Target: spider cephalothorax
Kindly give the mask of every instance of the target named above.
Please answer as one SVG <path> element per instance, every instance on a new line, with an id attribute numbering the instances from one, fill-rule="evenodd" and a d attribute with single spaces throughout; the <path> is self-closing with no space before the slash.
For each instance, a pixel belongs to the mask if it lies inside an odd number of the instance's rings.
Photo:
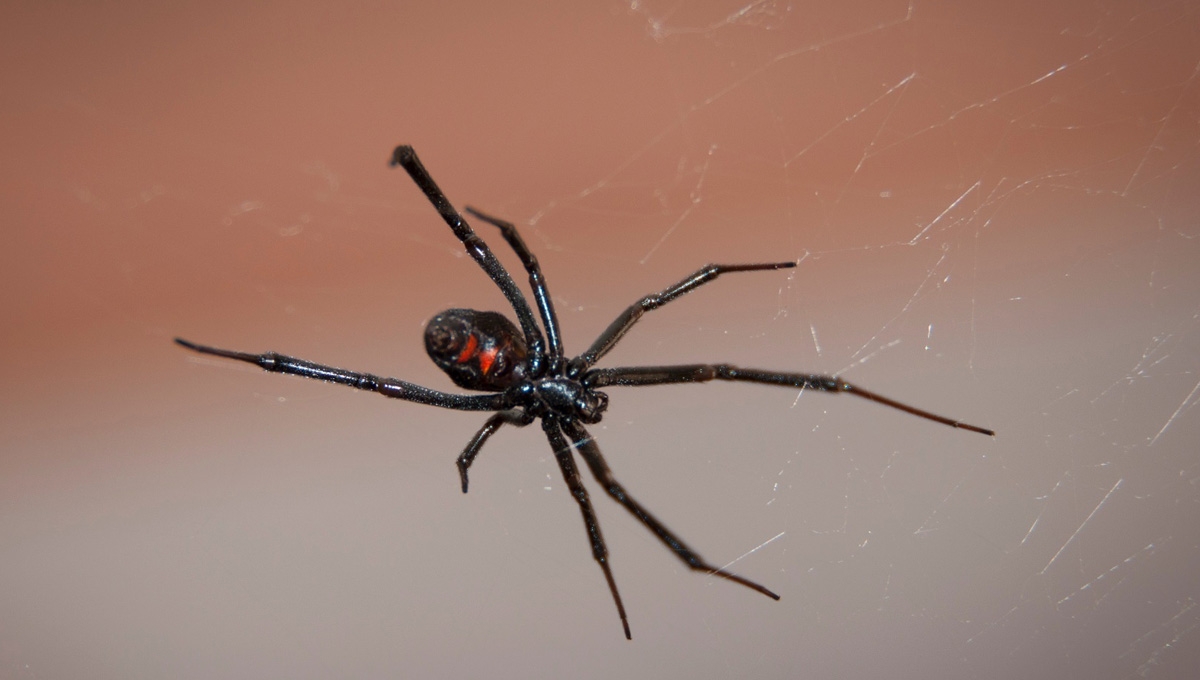
<path id="1" fill-rule="evenodd" d="M 489 437 L 504 424 L 524 427 L 539 419 L 568 488 L 581 510 L 594 558 L 604 573 L 627 638 L 631 638 L 627 616 L 608 561 L 608 553 L 595 513 L 576 467 L 572 449 L 578 452 L 605 492 L 626 508 L 690 568 L 743 585 L 777 600 L 779 596 L 762 586 L 705 561 L 635 500 L 613 476 L 597 444 L 582 425 L 598 423 L 608 405 L 608 396 L 597 388 L 608 386 L 639 386 L 713 381 L 738 381 L 856 395 L 946 425 L 993 436 L 993 431 L 947 418 L 875 394 L 833 376 L 746 369 L 726 364 L 700 364 L 636 367 L 592 368 L 647 313 L 727 273 L 795 267 L 795 262 L 725 265 L 711 264 L 658 293 L 645 296 L 622 312 L 584 353 L 569 359 L 564 356 L 555 312 L 539 264 L 512 224 L 467 208 L 468 213 L 498 228 L 525 268 L 541 322 L 540 328 L 528 301 L 483 240 L 479 238 L 437 186 L 410 146 L 399 146 L 393 152 L 392 165 L 402 165 L 474 259 L 506 296 L 518 319 L 519 327 L 499 313 L 452 308 L 434 317 L 426 327 L 425 342 L 428 354 L 459 387 L 488 394 L 467 395 L 438 391 L 401 380 L 341 369 L 274 353 L 253 354 L 200 345 L 177 338 L 176 343 L 197 352 L 249 362 L 268 370 L 341 384 L 391 397 L 450 409 L 493 412 L 456 459 L 464 494 L 468 488 L 468 469 Z"/>

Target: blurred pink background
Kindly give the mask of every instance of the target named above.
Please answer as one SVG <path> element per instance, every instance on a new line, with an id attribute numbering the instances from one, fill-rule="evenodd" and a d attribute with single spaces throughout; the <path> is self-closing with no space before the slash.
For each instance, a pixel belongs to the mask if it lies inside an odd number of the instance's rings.
<path id="1" fill-rule="evenodd" d="M 1190 677 L 1200 664 L 1199 422 L 1200 197 L 1200 32 L 1195 3 L 735 3 L 638 1 L 589 3 L 258 4 L 23 3 L 0 10 L 3 248 L 0 254 L 0 678 L 326 677 L 943 677 L 1010 678 Z M 438 410 L 196 356 L 171 344 L 172 336 L 253 352 L 271 350 L 451 390 L 420 345 L 424 320 L 447 306 L 505 310 L 504 301 L 403 172 L 385 165 L 395 144 L 412 143 L 449 197 L 515 221 L 543 263 L 570 353 L 580 353 L 623 307 L 711 262 L 800 261 L 796 270 L 729 276 L 645 318 L 604 365 L 716 361 L 835 374 L 912 404 L 998 430 L 994 440 L 929 423 L 855 399 L 739 384 L 611 389 L 612 406 L 595 434 L 619 480 L 703 555 L 781 593 L 779 603 L 687 570 L 627 514 L 591 485 L 634 634 L 628 643 L 545 439 L 536 428 L 499 432 L 474 465 L 470 495 L 462 496 L 453 460 L 484 416 Z M 479 227 L 512 270 L 520 265 L 494 233 Z"/>

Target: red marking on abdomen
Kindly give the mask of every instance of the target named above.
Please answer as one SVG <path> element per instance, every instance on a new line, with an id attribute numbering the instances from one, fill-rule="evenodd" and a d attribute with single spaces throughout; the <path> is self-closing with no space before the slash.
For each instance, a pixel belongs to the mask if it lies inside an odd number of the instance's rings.
<path id="1" fill-rule="evenodd" d="M 466 346 L 462 352 L 456 358 L 456 363 L 465 363 L 475 356 L 478 348 L 478 341 L 475 335 L 471 334 L 468 338 Z"/>
<path id="2" fill-rule="evenodd" d="M 489 373 L 495 361 L 498 351 L 496 346 L 479 353 L 479 364 L 483 375 L 487 376 Z"/>

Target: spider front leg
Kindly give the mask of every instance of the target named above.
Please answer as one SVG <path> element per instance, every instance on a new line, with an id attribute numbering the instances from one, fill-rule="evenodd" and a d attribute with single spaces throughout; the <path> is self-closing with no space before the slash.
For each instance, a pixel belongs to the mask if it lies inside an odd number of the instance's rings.
<path id="1" fill-rule="evenodd" d="M 522 410 L 513 409 L 499 412 L 489 418 L 482 427 L 473 437 L 461 453 L 456 462 L 460 474 L 463 494 L 468 492 L 468 469 L 490 436 L 504 424 L 510 424 L 519 427 L 523 427 L 531 423 L 534 418 Z"/>
<path id="2" fill-rule="evenodd" d="M 282 373 L 344 385 L 367 391 L 372 391 L 387 397 L 450 409 L 469 411 L 503 411 L 512 407 L 511 398 L 503 393 L 480 395 L 465 395 L 442 392 L 401 380 L 376 376 L 372 374 L 352 371 L 307 361 L 272 352 L 257 354 L 222 349 L 198 344 L 176 337 L 175 342 L 181 346 L 199 353 L 237 360 L 256 365 L 269 372 Z"/>
<path id="3" fill-rule="evenodd" d="M 521 260 L 529 276 L 530 284 L 545 328 L 550 358 L 552 362 L 561 357 L 563 352 L 556 314 L 537 258 L 529 249 L 512 223 L 499 219 L 468 206 L 464 209 L 471 215 L 500 229 L 503 236 Z"/>
<path id="4" fill-rule="evenodd" d="M 586 370 L 613 348 L 628 330 L 648 311 L 654 310 L 705 284 L 714 280 L 723 273 L 749 271 L 772 270 L 795 267 L 796 262 L 780 262 L 774 263 L 726 265 L 712 264 L 707 265 L 681 281 L 656 294 L 647 295 L 629 307 L 610 324 L 600 335 L 586 352 L 571 361 L 572 367 L 579 371 Z"/>
<path id="5" fill-rule="evenodd" d="M 517 315 L 529 348 L 530 374 L 539 375 L 544 357 L 544 339 L 527 301 L 507 271 L 484 242 L 456 210 L 428 172 L 411 146 L 401 145 L 394 149 L 390 164 L 403 167 L 425 195 L 464 246 L 468 253 L 502 291 Z"/>
<path id="6" fill-rule="evenodd" d="M 594 558 L 599 564 L 605 576 L 620 617 L 626 638 L 632 640 L 626 612 L 608 562 L 608 551 L 586 489 L 583 485 L 574 461 L 570 446 L 563 436 L 559 423 L 551 416 L 542 418 L 542 424 L 570 492 L 575 498 L 580 508 L 592 548 Z"/>
<path id="7" fill-rule="evenodd" d="M 562 427 L 589 467 L 593 475 L 611 497 L 622 505 L 649 529 L 691 569 L 708 573 L 742 585 L 776 600 L 781 597 L 763 586 L 719 567 L 708 563 L 633 498 L 615 478 L 602 455 L 598 446 L 582 426 L 574 422 L 563 422 Z"/>
<path id="8" fill-rule="evenodd" d="M 584 374 L 582 382 L 592 389 L 607 386 L 638 386 L 701 382 L 716 380 L 748 382 L 855 395 L 916 416 L 952 427 L 995 437 L 995 431 L 936 414 L 883 396 L 833 376 L 818 374 L 791 373 L 742 368 L 727 364 L 693 364 L 688 365 L 604 368 L 591 370 Z"/>

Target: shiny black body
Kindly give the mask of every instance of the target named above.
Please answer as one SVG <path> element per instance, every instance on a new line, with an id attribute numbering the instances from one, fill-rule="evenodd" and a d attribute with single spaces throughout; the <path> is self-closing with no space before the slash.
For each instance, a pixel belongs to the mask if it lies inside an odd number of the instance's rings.
<path id="1" fill-rule="evenodd" d="M 594 557 L 605 575 L 627 638 L 631 638 L 627 616 L 608 562 L 608 552 L 588 495 L 575 464 L 572 448 L 577 451 L 604 490 L 638 519 L 690 568 L 733 581 L 777 600 L 779 596 L 760 585 L 707 562 L 632 498 L 613 476 L 596 443 L 583 426 L 601 421 L 609 399 L 599 388 L 610 386 L 641 386 L 721 380 L 747 382 L 857 395 L 940 423 L 989 435 L 994 432 L 927 412 L 869 392 L 833 376 L 745 369 L 722 363 L 641 367 L 592 368 L 646 312 L 657 308 L 726 273 L 791 268 L 794 262 L 706 266 L 660 293 L 645 296 L 622 312 L 583 354 L 573 358 L 564 357 L 556 315 L 539 264 L 513 225 L 467 207 L 469 214 L 498 228 L 526 270 L 542 326 L 510 275 L 436 185 L 410 146 L 400 146 L 393 152 L 392 165 L 401 165 L 425 194 L 472 257 L 506 296 L 518 319 L 519 327 L 499 313 L 462 309 L 445 310 L 428 323 L 425 335 L 426 351 L 460 388 L 486 392 L 478 395 L 447 393 L 400 380 L 321 365 L 275 353 L 252 354 L 200 345 L 176 338 L 177 343 L 196 352 L 250 362 L 268 371 L 313 378 L 375 392 L 394 398 L 456 410 L 493 412 L 456 459 L 464 494 L 468 488 L 468 469 L 489 437 L 503 425 L 526 426 L 539 419 L 567 486 L 579 506 Z"/>

